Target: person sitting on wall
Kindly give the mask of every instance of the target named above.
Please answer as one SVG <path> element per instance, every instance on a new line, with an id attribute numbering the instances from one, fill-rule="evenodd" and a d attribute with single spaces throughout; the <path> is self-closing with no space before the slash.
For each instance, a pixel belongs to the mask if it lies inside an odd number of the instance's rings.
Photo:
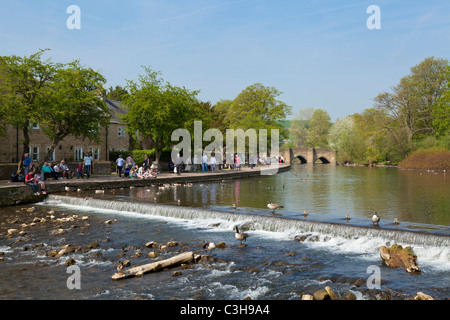
<path id="1" fill-rule="evenodd" d="M 58 163 L 57 162 L 53 168 L 54 172 L 55 172 L 57 177 L 59 178 L 57 179 L 63 180 L 62 173 L 60 167 Z"/>
<path id="2" fill-rule="evenodd" d="M 44 162 L 43 166 L 41 167 L 42 177 L 41 177 L 43 181 L 52 177 L 52 172 L 47 162 Z"/>
<path id="3" fill-rule="evenodd" d="M 25 177 L 24 182 L 26 185 L 30 185 L 32 188 L 35 195 L 39 195 L 38 189 L 38 185 L 40 185 L 43 194 L 46 194 L 45 188 L 45 184 L 35 177 L 35 170 L 33 169 L 31 169 Z"/>

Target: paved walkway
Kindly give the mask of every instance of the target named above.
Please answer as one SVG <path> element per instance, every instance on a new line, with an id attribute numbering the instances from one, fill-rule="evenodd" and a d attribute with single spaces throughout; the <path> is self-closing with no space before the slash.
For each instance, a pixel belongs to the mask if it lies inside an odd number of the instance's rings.
<path id="1" fill-rule="evenodd" d="M 71 179 L 57 180 L 50 179 L 45 181 L 47 191 L 63 191 L 65 186 L 85 186 L 110 188 L 116 185 L 146 185 L 158 183 L 183 182 L 210 181 L 234 178 L 245 177 L 260 175 L 272 175 L 280 172 L 289 170 L 291 166 L 288 164 L 280 164 L 278 168 L 269 166 L 262 166 L 254 168 L 245 167 L 240 170 L 231 170 L 227 169 L 221 170 L 216 170 L 216 173 L 199 171 L 191 172 L 185 172 L 179 175 L 169 172 L 160 173 L 157 178 L 149 179 L 141 179 L 125 177 L 120 177 L 116 174 L 106 175 L 93 175 L 89 178 L 79 179 L 75 178 Z M 31 187 L 26 185 L 22 182 L 0 181 L 0 189 L 7 188 L 27 187 L 31 189 Z"/>

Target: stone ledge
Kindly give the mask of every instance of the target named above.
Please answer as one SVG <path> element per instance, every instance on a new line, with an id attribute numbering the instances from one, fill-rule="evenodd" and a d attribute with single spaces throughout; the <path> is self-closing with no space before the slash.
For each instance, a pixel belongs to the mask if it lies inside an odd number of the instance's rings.
<path id="1" fill-rule="evenodd" d="M 133 179 L 112 175 L 96 177 L 95 176 L 90 179 L 50 180 L 45 182 L 47 193 L 52 193 L 65 192 L 65 187 L 80 188 L 83 190 L 93 190 L 102 188 L 107 189 L 135 186 L 136 187 L 142 187 L 156 184 L 171 183 L 189 183 L 215 181 L 220 181 L 226 179 L 232 179 L 252 177 L 260 175 L 267 175 L 270 173 L 274 174 L 289 171 L 292 166 L 288 164 L 281 164 L 276 172 L 272 172 L 273 168 L 265 167 L 260 167 L 252 169 L 244 168 L 241 171 L 219 170 L 215 173 L 208 172 L 206 173 L 199 172 L 193 173 L 183 173 L 179 176 L 174 173 L 165 173 L 161 174 L 155 179 Z M 9 182 L 0 185 L 0 206 L 7 206 L 40 202 L 45 198 L 45 195 L 34 195 L 31 186 L 28 186 L 23 183 L 17 183 Z"/>

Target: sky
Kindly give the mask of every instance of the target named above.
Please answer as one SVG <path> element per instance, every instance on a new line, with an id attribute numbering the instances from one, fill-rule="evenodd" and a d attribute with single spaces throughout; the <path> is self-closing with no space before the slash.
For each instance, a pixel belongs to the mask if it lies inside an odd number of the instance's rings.
<path id="1" fill-rule="evenodd" d="M 161 77 L 172 84 L 200 91 L 198 99 L 214 103 L 223 99 L 233 99 L 248 86 L 258 82 L 284 92 L 277 98 L 292 107 L 291 120 L 300 109 L 311 107 L 326 110 L 333 121 L 351 114 L 360 113 L 373 106 L 373 97 L 396 85 L 402 77 L 410 73 L 410 68 L 431 56 L 450 59 L 450 0 L 371 1 L 291 0 L 168 0 L 164 1 L 142 0 L 117 1 L 95 0 L 2 1 L 0 16 L 0 55 L 28 56 L 44 48 L 52 49 L 44 56 L 55 62 L 67 62 L 77 59 L 84 65 L 102 73 L 107 80 L 106 87 L 119 85 L 125 86 L 128 80 L 136 80 L 139 74 L 143 74 L 142 65 L 161 72 Z M 367 20 L 372 21 L 374 11 L 366 11 L 371 4 L 379 7 L 379 29 L 368 29 Z M 72 4 L 79 7 L 79 29 L 69 29 L 66 21 L 72 22 L 74 11 L 66 11 Z"/>

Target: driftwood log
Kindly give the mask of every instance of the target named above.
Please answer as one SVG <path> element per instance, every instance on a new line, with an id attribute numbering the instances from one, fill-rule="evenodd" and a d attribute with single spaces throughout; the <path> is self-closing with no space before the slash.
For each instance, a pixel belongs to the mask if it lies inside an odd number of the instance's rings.
<path id="1" fill-rule="evenodd" d="M 165 268 L 174 267 L 186 263 L 191 263 L 194 259 L 194 252 L 185 252 L 164 260 L 154 262 L 147 264 L 134 267 L 124 270 L 123 273 L 115 273 L 112 277 L 113 280 L 116 280 L 136 276 L 140 276 L 146 273 L 158 271 Z"/>

